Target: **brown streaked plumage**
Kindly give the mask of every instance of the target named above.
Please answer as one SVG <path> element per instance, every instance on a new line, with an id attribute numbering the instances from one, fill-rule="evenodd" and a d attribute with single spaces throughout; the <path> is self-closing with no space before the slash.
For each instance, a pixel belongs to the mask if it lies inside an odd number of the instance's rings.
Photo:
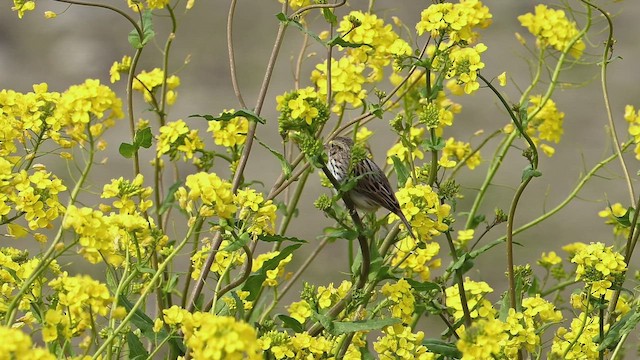
<path id="1" fill-rule="evenodd" d="M 353 177 L 358 178 L 356 185 L 347 193 L 358 209 L 369 212 L 375 212 L 379 207 L 383 207 L 398 216 L 406 227 L 410 235 L 415 239 L 411 226 L 402 212 L 398 201 L 387 178 L 382 170 L 371 160 L 367 158 L 351 166 L 350 172 L 351 152 L 354 144 L 352 139 L 342 137 L 338 137 L 329 142 L 328 147 L 328 168 L 336 180 L 342 183 L 349 177 Z"/>

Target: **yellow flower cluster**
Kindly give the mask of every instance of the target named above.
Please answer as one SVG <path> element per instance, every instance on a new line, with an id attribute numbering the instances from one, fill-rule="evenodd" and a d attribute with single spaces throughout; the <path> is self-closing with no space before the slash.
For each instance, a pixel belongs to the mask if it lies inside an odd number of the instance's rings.
<path id="1" fill-rule="evenodd" d="M 473 150 L 470 143 L 466 143 L 461 141 L 457 141 L 452 137 L 446 141 L 445 146 L 442 151 L 442 156 L 438 162 L 441 167 L 451 167 L 456 166 L 457 162 L 468 157 L 465 162 L 468 168 L 472 170 L 481 163 L 482 159 L 479 151 L 472 154 Z"/>
<path id="2" fill-rule="evenodd" d="M 623 280 L 627 267 L 623 257 L 620 253 L 613 251 L 613 247 L 607 247 L 602 243 L 592 243 L 576 253 L 571 262 L 577 264 L 576 275 L 576 280 L 581 280 L 585 282 L 590 289 L 592 296 L 598 297 L 603 295 L 613 286 L 619 286 Z"/>
<path id="3" fill-rule="evenodd" d="M 401 142 L 399 142 L 392 146 L 387 152 L 387 164 L 393 164 L 392 156 L 397 156 L 403 163 L 409 160 L 409 156 L 411 156 L 411 161 L 415 161 L 415 159 L 424 159 L 424 153 L 420 149 L 420 145 L 424 138 L 425 128 L 421 127 L 411 127 L 409 130 L 409 138 L 411 142 L 411 150 Z"/>
<path id="4" fill-rule="evenodd" d="M 478 90 L 480 85 L 477 80 L 477 74 L 479 70 L 483 69 L 485 65 L 481 60 L 481 55 L 479 55 L 488 49 L 482 42 L 473 47 L 454 47 L 449 54 L 449 60 L 452 62 L 448 70 L 446 77 L 447 79 L 456 78 L 457 84 L 463 86 L 464 93 L 470 94 Z"/>
<path id="5" fill-rule="evenodd" d="M 113 256 L 116 252 L 114 241 L 118 236 L 117 228 L 110 226 L 108 217 L 101 211 L 86 207 L 79 208 L 74 205 L 70 205 L 67 209 L 62 225 L 64 229 L 73 228 L 74 232 L 79 236 L 79 243 L 81 247 L 80 253 L 89 261 L 94 264 L 102 261 L 101 253 L 107 256 Z M 115 265 L 119 265 L 123 259 L 113 258 L 108 262 Z"/>
<path id="6" fill-rule="evenodd" d="M 34 10 L 36 5 L 35 1 L 29 0 L 13 0 L 14 5 L 12 8 L 13 11 L 17 11 L 18 13 L 18 17 L 21 19 L 26 11 L 32 11 Z"/>
<path id="7" fill-rule="evenodd" d="M 35 91 L 24 94 L 9 90 L 0 90 L 0 148 L 0 154 L 7 159 L 11 159 L 6 156 L 17 153 L 17 144 L 24 146 L 29 142 L 39 143 L 49 138 L 65 149 L 85 141 L 91 136 L 94 141 L 108 128 L 114 125 L 115 119 L 122 118 L 122 102 L 109 87 L 100 84 L 99 80 L 88 79 L 83 84 L 70 86 L 64 93 L 48 92 L 48 85 L 44 83 L 32 86 Z M 24 148 L 28 158 L 37 155 L 32 153 L 32 149 Z"/>
<path id="8" fill-rule="evenodd" d="M 231 244 L 228 240 L 224 240 L 220 246 L 220 250 L 216 251 L 214 262 L 211 267 L 211 271 L 220 275 L 226 272 L 229 268 L 242 265 L 246 259 L 246 255 L 241 249 L 233 252 L 223 250 Z M 191 258 L 193 269 L 191 276 L 195 281 L 200 277 L 202 268 L 211 251 L 211 244 L 204 244 Z"/>
<path id="9" fill-rule="evenodd" d="M 403 188 L 399 189 L 396 193 L 401 209 L 414 230 L 423 241 L 429 240 L 447 230 L 449 227 L 444 221 L 449 216 L 451 208 L 449 204 L 441 204 L 437 195 L 430 186 L 422 184 L 414 185 L 410 178 Z M 396 214 L 389 215 L 389 223 L 399 220 Z"/>
<path id="10" fill-rule="evenodd" d="M 532 140 L 546 155 L 550 157 L 554 155 L 555 149 L 551 146 L 545 143 L 541 143 L 541 140 L 551 141 L 557 143 L 560 141 L 564 131 L 563 128 L 564 113 L 558 110 L 554 101 L 549 98 L 541 108 L 542 96 L 539 95 L 530 97 L 529 101 L 531 105 L 527 110 L 528 115 L 533 116 L 529 121 L 525 130 Z M 505 132 L 509 133 L 514 130 L 514 125 L 510 124 L 505 127 Z"/>
<path id="11" fill-rule="evenodd" d="M 143 216 L 144 212 L 153 206 L 153 202 L 149 199 L 152 194 L 152 187 L 143 187 L 144 177 L 139 174 L 132 181 L 124 178 L 114 179 L 108 184 L 104 185 L 101 197 L 105 199 L 114 199 L 111 205 L 101 204 L 100 210 L 72 205 L 67 209 L 62 226 L 66 229 L 72 228 L 78 236 L 81 247 L 80 253 L 91 263 L 97 263 L 106 258 L 108 263 L 114 266 L 119 266 L 128 254 L 133 257 L 141 256 L 145 258 L 151 253 L 158 251 L 167 243 L 168 237 L 160 232 L 151 219 L 147 219 Z M 118 209 L 118 213 L 110 212 L 113 208 Z"/>
<path id="12" fill-rule="evenodd" d="M 636 111 L 635 107 L 631 105 L 625 105 L 625 111 L 624 118 L 628 123 L 628 133 L 633 137 L 634 143 L 636 144 L 635 151 L 634 149 L 636 159 L 640 160 L 640 110 Z"/>
<path id="13" fill-rule="evenodd" d="M 117 198 L 113 202 L 113 207 L 117 208 L 120 214 L 134 214 L 137 212 L 145 212 L 153 206 L 153 202 L 150 198 L 153 192 L 152 187 L 143 187 L 144 177 L 142 174 L 138 174 L 132 181 L 121 177 L 118 179 L 112 179 L 110 183 L 103 186 L 103 191 L 100 197 L 104 199 Z"/>
<path id="14" fill-rule="evenodd" d="M 197 312 L 191 313 L 175 305 L 170 308 L 163 310 L 163 317 L 161 321 L 157 321 L 154 329 L 158 330 L 163 322 L 173 327 L 179 326 L 184 335 L 185 342 L 193 359 L 223 360 L 262 359 L 258 341 L 256 331 L 251 325 L 227 316 L 219 316 L 208 313 Z"/>
<path id="15" fill-rule="evenodd" d="M 282 260 L 280 260 L 276 268 L 268 270 L 266 270 L 266 277 L 262 285 L 263 286 L 274 287 L 278 285 L 278 278 L 282 277 L 284 273 L 284 268 L 291 260 L 294 255 L 290 254 Z M 255 272 L 261 269 L 266 261 L 270 260 L 279 255 L 281 253 L 278 251 L 274 251 L 272 252 L 264 253 L 259 255 L 253 262 L 252 267 L 252 272 Z"/>
<path id="16" fill-rule="evenodd" d="M 427 281 L 431 279 L 431 270 L 439 268 L 443 260 L 435 257 L 439 254 L 440 246 L 437 242 L 431 242 L 424 244 L 420 244 L 410 236 L 401 240 L 396 246 L 394 256 L 392 259 L 392 265 L 404 270 L 404 276 L 411 277 L 417 274 L 422 281 Z"/>
<path id="17" fill-rule="evenodd" d="M 599 317 L 595 316 L 591 317 L 584 313 L 581 313 L 571 321 L 570 329 L 561 326 L 556 332 L 548 357 L 549 360 L 572 359 L 595 359 L 599 357 L 598 344 L 594 340 L 600 338 L 599 325 Z M 608 330 L 610 324 L 605 324 L 605 334 Z"/>
<path id="18" fill-rule="evenodd" d="M 306 332 L 290 335 L 285 332 L 279 332 L 274 330 L 266 333 L 260 337 L 258 341 L 262 349 L 271 353 L 275 359 L 334 359 L 328 356 L 337 342 L 327 340 L 323 335 L 313 337 Z"/>
<path id="19" fill-rule="evenodd" d="M 491 311 L 487 317 L 483 316 L 469 328 L 458 330 L 462 333 L 456 347 L 463 353 L 462 359 L 475 359 L 496 358 L 517 359 L 519 350 L 533 352 L 540 347 L 541 342 L 539 329 L 544 328 L 563 319 L 561 312 L 557 310 L 553 304 L 543 299 L 538 296 L 531 298 L 522 299 L 522 312 L 516 312 L 515 309 L 510 309 L 504 322 L 495 318 L 495 310 Z M 475 304 L 469 303 L 470 310 Z"/>
<path id="20" fill-rule="evenodd" d="M 367 81 L 363 73 L 365 69 L 365 64 L 350 56 L 345 56 L 337 60 L 331 58 L 331 84 L 334 106 L 331 111 L 338 112 L 348 104 L 355 108 L 362 106 L 363 100 L 366 96 L 368 92 L 362 86 Z M 311 72 L 311 81 L 317 86 L 319 95 L 326 98 L 328 86 L 327 75 L 327 61 L 317 65 L 315 69 Z"/>
<path id="21" fill-rule="evenodd" d="M 5 359 L 55 360 L 57 357 L 44 348 L 35 347 L 30 336 L 21 331 L 21 330 L 0 325 L 0 338 L 4 340 L 0 342 L 0 358 Z"/>
<path id="22" fill-rule="evenodd" d="M 291 131 L 298 132 L 302 132 L 314 137 L 317 136 L 317 132 L 328 119 L 329 115 L 325 102 L 312 87 L 308 87 L 292 92 L 286 92 L 282 95 L 276 97 L 277 104 L 276 108 L 280 113 L 278 120 L 279 130 L 280 134 L 283 135 Z"/>
<path id="23" fill-rule="evenodd" d="M 291 8 L 295 10 L 310 5 L 314 3 L 312 0 L 288 0 L 288 3 Z M 286 1 L 284 0 L 279 0 L 280 3 L 284 3 Z"/>
<path id="24" fill-rule="evenodd" d="M 113 299 L 106 285 L 99 282 L 86 275 L 81 275 L 70 277 L 65 271 L 61 276 L 51 281 L 49 285 L 56 293 L 56 306 L 48 309 L 45 315 L 43 337 L 45 342 L 52 342 L 58 339 L 68 339 L 79 336 L 86 330 L 95 329 L 97 316 L 106 316 Z"/>
<path id="25" fill-rule="evenodd" d="M 14 293 L 23 286 L 25 282 L 39 265 L 41 260 L 38 258 L 28 258 L 28 252 L 12 248 L 6 247 L 0 249 L 0 281 L 2 285 L 0 287 L 0 314 L 4 314 L 7 310 L 7 305 L 15 298 Z M 37 280 L 32 283 L 18 305 L 18 308 L 25 311 L 30 310 L 32 302 L 38 302 L 42 292 L 41 285 L 47 281 L 43 272 Z M 49 265 L 47 269 L 49 273 L 56 275 L 60 273 L 60 268 L 57 261 L 53 260 Z"/>
<path id="26" fill-rule="evenodd" d="M 255 237 L 264 233 L 271 234 L 275 234 L 275 223 L 277 206 L 270 200 L 264 201 L 264 195 L 252 189 L 248 188 L 243 190 L 238 190 L 235 203 L 240 210 L 239 219 L 243 221 L 241 233 L 246 230 Z"/>
<path id="27" fill-rule="evenodd" d="M 227 148 L 243 145 L 245 143 L 249 125 L 248 120 L 244 117 L 238 116 L 226 121 L 209 121 L 207 132 L 213 133 L 212 134 L 216 145 L 223 146 Z M 226 110 L 222 113 L 229 112 L 233 113 L 236 110 Z"/>
<path id="28" fill-rule="evenodd" d="M 110 83 L 115 83 L 121 79 L 120 73 L 128 73 L 131 67 L 132 61 L 132 57 L 124 55 L 120 63 L 115 61 L 109 71 L 110 77 Z"/>
<path id="29" fill-rule="evenodd" d="M 100 122 L 95 122 L 89 127 L 90 135 L 94 138 L 98 137 L 103 133 L 105 129 L 111 127 L 115 124 L 115 120 L 123 117 L 122 106 L 122 102 L 108 86 L 100 84 L 100 80 L 87 79 L 83 84 L 77 85 L 73 85 L 66 91 L 62 94 L 56 106 L 54 117 L 59 119 L 63 119 L 59 125 L 67 128 L 67 133 L 74 141 L 81 142 L 87 140 L 88 136 L 85 132 L 86 128 L 90 123 L 92 119 L 104 119 Z M 60 129 L 53 123 L 52 130 L 56 131 Z M 105 116 L 108 111 L 109 115 Z M 52 137 L 55 140 L 54 134 Z"/>
<path id="30" fill-rule="evenodd" d="M 339 301 L 344 298 L 352 287 L 352 282 L 344 280 L 338 287 L 339 288 L 334 288 L 333 282 L 326 286 L 318 286 L 317 290 L 318 298 L 318 305 L 320 309 L 326 309 L 334 305 Z"/>
<path id="31" fill-rule="evenodd" d="M 456 344 L 457 348 L 463 353 L 462 360 L 489 359 L 498 358 L 502 351 L 504 345 L 508 339 L 508 335 L 505 331 L 504 323 L 497 319 L 492 318 L 488 319 L 481 319 L 473 323 L 470 328 L 465 330 Z"/>
<path id="32" fill-rule="evenodd" d="M 342 19 L 337 30 L 342 35 L 344 40 L 356 44 L 367 44 L 363 46 L 353 48 L 349 48 L 345 51 L 349 56 L 355 58 L 359 62 L 366 65 L 372 72 L 367 76 L 367 82 L 378 82 L 382 80 L 384 75 L 383 70 L 385 66 L 389 65 L 391 61 L 394 57 L 411 55 L 412 50 L 409 44 L 404 40 L 399 37 L 390 24 L 385 24 L 383 20 L 377 17 L 377 15 L 360 11 L 352 11 Z M 354 19 L 358 25 L 354 28 Z"/>
<path id="33" fill-rule="evenodd" d="M 427 32 L 433 37 L 443 37 L 448 35 L 451 41 L 455 43 L 465 42 L 466 43 L 472 43 L 478 38 L 478 34 L 474 32 L 474 28 L 487 28 L 491 23 L 492 15 L 489 11 L 488 7 L 484 6 L 480 0 L 460 0 L 459 3 L 443 3 L 433 4 L 421 12 L 421 20 L 417 23 L 416 29 L 419 36 Z"/>
<path id="34" fill-rule="evenodd" d="M 143 71 L 136 76 L 133 83 L 132 88 L 142 93 L 146 102 L 153 105 L 156 100 L 154 97 L 156 90 L 160 88 L 164 82 L 165 76 L 164 71 L 159 68 L 155 68 L 149 72 Z M 179 77 L 175 75 L 171 75 L 166 78 L 167 90 L 165 95 L 167 104 L 172 105 L 174 104 L 177 98 L 177 92 L 174 90 L 180 85 L 180 81 Z"/>
<path id="35" fill-rule="evenodd" d="M 614 203 L 605 209 L 599 212 L 598 215 L 599 217 L 608 219 L 605 222 L 605 223 L 613 226 L 613 233 L 624 238 L 628 237 L 630 229 L 628 226 L 624 226 L 616 219 L 622 217 L 627 213 L 628 209 L 623 207 L 621 203 Z M 640 146 L 637 148 L 640 149 Z"/>
<path id="36" fill-rule="evenodd" d="M 403 324 L 408 325 L 412 324 L 412 319 L 414 312 L 415 298 L 413 294 L 411 285 L 404 279 L 400 279 L 395 284 L 389 283 L 384 284 L 380 291 L 385 297 L 389 301 L 393 304 L 390 309 L 391 311 L 391 316 L 395 318 L 401 319 Z"/>
<path id="37" fill-rule="evenodd" d="M 482 318 L 486 319 L 495 317 L 496 311 L 490 301 L 484 297 L 494 290 L 485 282 L 477 282 L 467 278 L 464 282 L 464 288 L 471 318 Z M 446 298 L 445 303 L 452 313 L 454 319 L 458 320 L 463 318 L 464 314 L 461 302 L 459 288 L 456 284 L 445 289 Z"/>
<path id="38" fill-rule="evenodd" d="M 552 251 L 547 254 L 547 253 L 543 252 L 540 259 L 536 262 L 543 267 L 548 268 L 561 263 L 562 262 L 562 258 L 557 255 L 556 252 Z"/>
<path id="39" fill-rule="evenodd" d="M 567 50 L 576 59 L 580 57 L 586 46 L 581 39 L 572 44 L 573 39 L 580 34 L 575 22 L 568 20 L 564 11 L 552 9 L 543 4 L 540 4 L 535 6 L 535 14 L 529 13 L 519 16 L 518 19 L 523 27 L 526 27 L 532 35 L 536 37 L 538 47 L 542 48 L 551 47 L 563 52 Z M 571 46 L 571 49 L 566 49 Z"/>
<path id="40" fill-rule="evenodd" d="M 157 144 L 157 156 L 159 157 L 164 154 L 168 154 L 172 160 L 177 160 L 181 154 L 184 160 L 192 160 L 194 164 L 199 164 L 199 159 L 194 157 L 195 154 L 204 150 L 204 144 L 198 134 L 199 130 L 195 129 L 189 129 L 186 123 L 181 118 L 179 120 L 167 123 L 166 125 L 160 127 Z"/>
<path id="41" fill-rule="evenodd" d="M 189 175 L 186 179 L 185 186 L 179 188 L 175 195 L 178 200 L 180 208 L 186 211 L 192 216 L 210 217 L 214 216 L 227 219 L 232 217 L 236 210 L 231 184 L 227 181 L 221 179 L 214 173 L 199 172 L 199 173 Z M 197 206 L 200 202 L 201 206 Z"/>
<path id="42" fill-rule="evenodd" d="M 310 306 L 308 302 L 304 300 L 299 301 L 291 303 L 287 309 L 291 317 L 297 320 L 299 323 L 304 324 L 308 318 L 312 315 L 312 311 Z"/>
<path id="43" fill-rule="evenodd" d="M 378 354 L 380 360 L 393 360 L 404 359 L 408 360 L 412 359 L 425 360 L 435 359 L 435 354 L 428 352 L 426 347 L 422 343 L 425 334 L 421 331 L 413 334 L 410 326 L 404 326 L 400 324 L 388 326 L 383 329 L 384 337 L 378 337 L 372 346 Z"/>

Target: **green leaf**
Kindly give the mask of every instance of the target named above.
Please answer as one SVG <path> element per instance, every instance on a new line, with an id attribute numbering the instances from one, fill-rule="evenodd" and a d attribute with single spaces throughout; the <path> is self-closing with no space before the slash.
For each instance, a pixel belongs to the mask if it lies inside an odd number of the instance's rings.
<path id="1" fill-rule="evenodd" d="M 393 325 L 401 322 L 401 320 L 396 318 L 385 318 L 383 319 L 375 319 L 358 321 L 350 322 L 333 322 L 333 331 L 330 331 L 332 335 L 337 336 L 343 334 L 360 331 L 366 331 L 377 330 L 381 329 L 386 326 Z"/>
<path id="2" fill-rule="evenodd" d="M 232 252 L 237 250 L 248 244 L 251 240 L 250 234 L 246 232 L 239 235 L 241 236 L 237 238 L 227 246 L 223 249 L 223 251 Z"/>
<path id="3" fill-rule="evenodd" d="M 407 180 L 410 176 L 410 173 L 408 169 L 401 160 L 400 160 L 398 156 L 394 155 L 391 158 L 393 162 L 394 168 L 398 178 L 398 187 L 404 187 Z"/>
<path id="4" fill-rule="evenodd" d="M 289 19 L 284 13 L 280 12 L 281 13 L 276 14 L 276 18 L 281 22 L 288 24 L 290 20 Z"/>
<path id="5" fill-rule="evenodd" d="M 244 117 L 251 121 L 254 121 L 263 124 L 267 123 L 265 119 L 259 116 L 252 111 L 248 110 L 238 110 L 231 112 L 224 112 L 219 116 L 194 114 L 189 116 L 190 118 L 194 117 L 198 117 L 206 119 L 208 121 L 228 121 L 240 116 L 240 117 Z"/>
<path id="6" fill-rule="evenodd" d="M 532 168 L 531 165 L 528 165 L 523 171 L 522 178 L 522 182 L 523 182 L 530 179 L 531 178 L 536 177 L 540 177 L 542 174 L 539 170 L 535 169 Z"/>
<path id="7" fill-rule="evenodd" d="M 301 333 L 305 331 L 304 326 L 300 322 L 293 318 L 289 316 L 281 314 L 280 314 L 276 317 L 283 322 L 283 327 L 291 329 L 297 333 Z"/>
<path id="8" fill-rule="evenodd" d="M 410 284 L 413 289 L 419 292 L 427 292 L 435 290 L 440 290 L 441 286 L 436 283 L 432 282 L 426 282 L 418 281 L 408 278 L 407 277 L 406 281 Z"/>
<path id="9" fill-rule="evenodd" d="M 612 214 L 616 220 L 617 223 L 626 228 L 631 227 L 632 223 L 631 222 L 633 218 L 635 211 L 633 207 L 628 207 L 628 208 L 624 215 L 623 215 L 619 217 Z M 609 208 L 611 208 L 610 205 Z"/>
<path id="10" fill-rule="evenodd" d="M 478 215 L 474 216 L 470 224 L 470 229 L 476 229 L 479 224 L 485 221 L 486 218 L 485 215 L 481 214 L 482 215 Z"/>
<path id="11" fill-rule="evenodd" d="M 256 272 L 250 275 L 243 287 L 243 291 L 249 291 L 249 294 L 245 300 L 248 301 L 254 301 L 257 297 L 259 292 L 266 277 L 266 271 L 275 269 L 279 265 L 280 261 L 288 256 L 301 246 L 301 244 L 293 244 L 281 250 L 280 253 L 273 258 L 264 262 L 262 267 Z"/>
<path id="12" fill-rule="evenodd" d="M 598 347 L 598 352 L 606 349 L 611 348 L 618 344 L 622 337 L 630 332 L 635 329 L 637 325 L 640 321 L 640 312 L 636 311 L 631 311 L 626 314 L 617 322 L 612 326 Z"/>
<path id="13" fill-rule="evenodd" d="M 424 339 L 422 343 L 429 351 L 433 353 L 442 355 L 446 357 L 457 359 L 461 358 L 462 356 L 461 352 L 457 349 L 456 345 L 437 339 Z"/>
<path id="14" fill-rule="evenodd" d="M 152 145 L 152 140 L 153 136 L 152 135 L 151 128 L 147 127 L 142 129 L 137 130 L 134 139 L 134 146 L 136 146 L 141 147 L 147 149 L 151 147 Z"/>
<path id="15" fill-rule="evenodd" d="M 336 16 L 331 9 L 325 8 L 322 9 L 323 16 L 328 23 L 331 24 L 336 25 L 337 23 L 337 18 Z"/>
<path id="16" fill-rule="evenodd" d="M 128 158 L 132 158 L 137 151 L 138 149 L 136 146 L 128 143 L 121 143 L 119 148 L 119 152 L 123 157 Z"/>
<path id="17" fill-rule="evenodd" d="M 236 291 L 232 291 L 229 295 L 233 297 L 235 304 L 236 308 L 235 311 L 235 315 L 237 319 L 243 319 L 245 315 L 244 308 L 244 304 L 243 302 L 238 295 Z"/>
<path id="18" fill-rule="evenodd" d="M 270 147 L 264 143 L 256 137 L 255 140 L 261 145 L 275 156 L 280 162 L 283 172 L 285 179 L 289 179 L 290 176 L 292 172 L 292 167 L 291 165 L 283 155 Z"/>
<path id="19" fill-rule="evenodd" d="M 469 253 L 464 253 L 459 257 L 457 261 L 450 266 L 449 270 L 454 271 L 461 271 L 462 274 L 466 273 L 469 270 L 473 267 L 474 263 Z"/>
<path id="20" fill-rule="evenodd" d="M 179 188 L 181 185 L 182 187 L 182 183 L 183 182 L 179 181 L 175 183 L 174 183 L 169 189 L 166 196 L 158 210 L 158 214 L 161 215 L 165 213 L 166 211 L 172 207 L 176 200 L 175 198 L 175 194 Z"/>
<path id="21" fill-rule="evenodd" d="M 307 243 L 307 241 L 294 237 L 289 237 L 278 235 L 271 235 L 263 233 L 264 234 L 262 234 L 258 236 L 258 240 L 266 242 L 281 242 L 288 241 L 296 243 Z"/>
<path id="22" fill-rule="evenodd" d="M 355 43 L 349 42 L 343 39 L 340 35 L 336 35 L 336 36 L 329 41 L 328 41 L 327 45 L 332 46 L 337 46 L 335 45 L 341 46 L 345 48 L 357 48 L 365 46 L 372 48 L 374 47 L 370 45 L 362 43 Z"/>
<path id="23" fill-rule="evenodd" d="M 438 151 L 442 150 L 445 146 L 446 144 L 445 140 L 441 137 L 437 137 L 434 142 L 430 139 L 428 139 L 424 140 L 422 144 L 425 150 L 428 151 Z"/>
<path id="24" fill-rule="evenodd" d="M 324 46 L 326 46 L 326 44 L 318 35 L 304 27 L 299 21 L 293 19 L 287 18 L 286 17 L 286 21 L 284 21 L 279 18 L 277 18 L 281 21 L 285 22 L 285 24 L 290 25 L 296 28 L 302 32 L 306 34 Z"/>
<path id="25" fill-rule="evenodd" d="M 135 48 L 138 49 L 142 48 L 156 35 L 153 29 L 152 14 L 151 10 L 144 10 L 141 19 L 142 19 L 141 23 L 138 23 L 142 31 L 142 40 L 139 33 L 134 29 L 129 33 L 128 38 L 129 43 Z"/>
<path id="26" fill-rule="evenodd" d="M 356 230 L 352 229 L 336 228 L 328 227 L 323 230 L 326 237 L 332 239 L 339 239 L 352 240 L 356 239 L 358 234 Z"/>
<path id="27" fill-rule="evenodd" d="M 129 350 L 128 359 L 145 359 L 149 358 L 149 354 L 144 347 L 144 346 L 140 340 L 133 332 L 129 331 L 126 336 L 126 339 Z"/>

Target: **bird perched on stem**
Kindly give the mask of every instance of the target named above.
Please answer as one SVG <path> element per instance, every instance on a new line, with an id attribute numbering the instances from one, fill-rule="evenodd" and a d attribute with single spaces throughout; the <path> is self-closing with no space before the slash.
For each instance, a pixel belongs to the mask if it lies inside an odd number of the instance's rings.
<path id="1" fill-rule="evenodd" d="M 379 207 L 383 207 L 398 216 L 406 227 L 410 235 L 415 239 L 411 225 L 403 214 L 398 201 L 388 179 L 382 170 L 370 159 L 366 157 L 356 163 L 352 164 L 352 151 L 354 144 L 352 139 L 344 137 L 337 137 L 330 141 L 327 147 L 328 157 L 328 162 L 327 166 L 332 175 L 338 182 L 343 183 L 350 179 L 356 179 L 356 183 L 354 187 L 348 190 L 347 194 L 356 206 L 358 208 L 367 212 L 375 212 Z"/>

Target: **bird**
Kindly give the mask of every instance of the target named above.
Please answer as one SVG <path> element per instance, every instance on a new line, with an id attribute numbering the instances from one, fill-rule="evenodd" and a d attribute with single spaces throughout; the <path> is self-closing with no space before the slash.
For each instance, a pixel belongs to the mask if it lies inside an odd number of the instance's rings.
<path id="1" fill-rule="evenodd" d="M 327 148 L 328 161 L 327 166 L 328 170 L 339 183 L 343 183 L 352 178 L 357 178 L 357 182 L 353 188 L 348 190 L 347 194 L 357 208 L 366 212 L 375 212 L 380 206 L 397 215 L 406 227 L 412 238 L 416 239 L 411 226 L 409 222 L 404 215 L 401 209 L 398 201 L 388 179 L 382 170 L 370 159 L 366 157 L 355 164 L 351 164 L 352 150 L 354 143 L 352 139 L 344 137 L 336 137 L 328 143 Z"/>

